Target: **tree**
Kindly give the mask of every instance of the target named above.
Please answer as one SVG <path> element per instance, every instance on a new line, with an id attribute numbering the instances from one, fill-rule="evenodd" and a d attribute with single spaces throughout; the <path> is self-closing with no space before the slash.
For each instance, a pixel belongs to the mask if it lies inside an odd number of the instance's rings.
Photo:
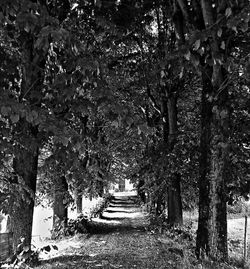
<path id="1" fill-rule="evenodd" d="M 43 140 L 39 127 L 46 121 L 46 113 L 44 103 L 45 97 L 47 93 L 44 87 L 46 68 L 46 62 L 48 58 L 50 42 L 50 37 L 55 38 L 55 31 L 59 26 L 59 22 L 51 13 L 53 9 L 49 10 L 45 3 L 30 1 L 3 1 L 1 4 L 1 15 L 2 13 L 1 29 L 2 33 L 7 37 L 8 45 L 14 47 L 19 55 L 17 58 L 16 75 L 14 79 L 17 83 L 17 87 L 12 87 L 11 80 L 6 79 L 6 83 L 8 87 L 3 88 L 3 92 L 2 97 L 5 104 L 1 111 L 4 118 L 11 130 L 11 140 L 14 146 L 13 157 L 13 182 L 20 185 L 23 190 L 23 196 L 14 204 L 9 213 L 11 214 L 12 229 L 14 233 L 14 249 L 16 248 L 20 237 L 24 237 L 26 246 L 30 246 L 35 192 L 36 188 L 37 173 L 39 149 Z M 62 37 L 57 33 L 57 40 Z M 57 8 L 65 8 L 65 6 L 61 6 Z"/>
<path id="2" fill-rule="evenodd" d="M 200 199 L 199 204 L 199 221 L 197 237 L 196 253 L 198 257 L 202 257 L 202 253 L 216 259 L 227 259 L 227 230 L 226 207 L 227 195 L 225 185 L 227 181 L 230 143 L 229 138 L 230 107 L 228 93 L 230 78 L 230 64 L 228 57 L 232 50 L 230 38 L 236 34 L 232 31 L 237 24 L 237 18 L 245 14 L 244 18 L 247 18 L 246 11 L 249 7 L 246 1 L 233 1 L 231 2 L 221 1 L 213 3 L 205 0 L 200 2 L 194 0 L 189 6 L 188 1 L 178 0 L 175 6 L 175 17 L 173 17 L 176 27 L 176 33 L 180 39 L 184 39 L 187 49 L 185 57 L 193 62 L 196 66 L 201 75 L 203 87 L 202 96 L 201 127 L 201 140 L 200 145 L 201 151 L 200 164 L 199 195 Z M 195 28 L 188 33 L 188 28 L 183 26 L 188 23 Z M 190 36 L 188 41 L 185 37 L 185 31 Z"/>
<path id="3" fill-rule="evenodd" d="M 188 201 L 192 195 L 187 191 L 197 192 L 197 175 L 199 169 L 199 222 L 196 253 L 199 258 L 204 254 L 217 259 L 227 259 L 226 202 L 236 195 L 247 195 L 243 190 L 247 184 L 243 179 L 247 174 L 248 143 L 246 131 L 242 132 L 237 122 L 246 122 L 249 112 L 244 100 L 249 90 L 249 63 L 244 67 L 243 58 L 249 53 L 245 45 L 249 40 L 249 7 L 246 1 L 190 1 L 186 0 L 164 1 L 75 1 L 71 7 L 68 1 L 48 1 L 15 0 L 1 2 L 0 57 L 1 109 L 0 114 L 1 201 L 11 193 L 11 198 L 8 202 L 12 209 L 15 244 L 20 236 L 24 236 L 30 246 L 33 209 L 38 172 L 50 175 L 38 181 L 48 189 L 55 187 L 54 199 L 55 213 L 61 220 L 67 219 L 65 204 L 60 203 L 67 186 L 76 193 L 76 202 L 79 212 L 82 192 L 102 196 L 110 181 L 129 175 L 139 184 L 142 198 L 149 200 L 156 215 L 163 215 L 168 199 L 168 220 L 173 225 L 182 223 L 182 202 Z M 230 177 L 230 166 L 234 172 L 240 169 L 236 181 Z M 180 183 L 184 188 L 184 196 L 181 200 Z M 200 153 L 196 144 L 200 134 Z M 11 186 L 19 192 L 11 192 Z M 201 103 L 201 111 L 197 110 Z M 230 126 L 234 127 L 230 134 Z"/>

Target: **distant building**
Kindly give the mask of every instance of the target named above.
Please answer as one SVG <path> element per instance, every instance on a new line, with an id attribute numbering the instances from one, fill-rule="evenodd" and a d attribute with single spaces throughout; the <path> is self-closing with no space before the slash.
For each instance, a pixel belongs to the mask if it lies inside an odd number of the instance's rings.
<path id="1" fill-rule="evenodd" d="M 110 190 L 112 191 L 116 191 L 117 193 L 117 191 L 121 192 L 132 191 L 134 189 L 134 185 L 127 179 L 119 179 L 119 182 L 115 184 L 113 184 L 110 186 Z"/>

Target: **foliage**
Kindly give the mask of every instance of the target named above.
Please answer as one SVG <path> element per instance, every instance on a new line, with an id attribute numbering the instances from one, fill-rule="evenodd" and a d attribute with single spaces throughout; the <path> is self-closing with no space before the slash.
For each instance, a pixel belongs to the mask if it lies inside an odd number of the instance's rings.
<path id="1" fill-rule="evenodd" d="M 107 208 L 113 196 L 110 194 L 108 193 L 104 195 L 102 200 L 101 200 L 95 205 L 96 206 L 92 208 L 90 214 L 90 218 L 100 217 L 105 209 Z"/>
<path id="2" fill-rule="evenodd" d="M 89 225 L 90 220 L 87 216 L 81 215 L 79 215 L 76 219 L 72 219 L 68 220 L 67 224 L 65 227 L 64 221 L 58 222 L 53 226 L 53 230 L 52 232 L 54 241 L 56 239 L 61 239 L 66 236 L 72 236 L 79 233 L 81 234 L 86 233 L 90 232 L 89 231 L 88 229 L 90 224 Z"/>
<path id="3" fill-rule="evenodd" d="M 32 268 L 40 264 L 39 257 L 40 254 L 46 252 L 44 253 L 48 253 L 52 250 L 58 250 L 58 247 L 55 245 L 48 245 L 44 246 L 41 248 L 32 249 L 29 247 L 24 245 L 24 243 L 25 239 L 21 239 L 16 251 L 12 257 L 8 259 L 6 266 L 4 264 L 4 268 Z"/>
<path id="4" fill-rule="evenodd" d="M 65 225 L 64 221 L 59 222 L 59 220 L 53 227 L 53 232 L 52 230 L 53 238 L 54 239 L 60 239 L 66 236 L 72 236 L 79 233 L 82 234 L 91 232 L 92 220 L 92 218 L 101 217 L 101 216 L 103 212 L 107 207 L 109 203 L 112 198 L 112 194 L 106 194 L 94 207 L 93 206 L 88 214 L 89 215 L 81 214 L 75 219 L 69 219 L 66 226 Z"/>
<path id="5" fill-rule="evenodd" d="M 22 199 L 28 202 L 36 198 L 37 202 L 47 199 L 52 202 L 53 198 L 52 191 L 58 177 L 65 176 L 71 193 L 77 191 L 90 197 L 101 196 L 110 185 L 125 177 L 131 179 L 136 186 L 143 179 L 142 190 L 146 193 L 150 205 L 155 204 L 158 198 L 165 202 L 172 177 L 178 173 L 181 179 L 183 208 L 189 209 L 197 206 L 199 169 L 202 105 L 202 74 L 214 67 L 225 71 L 226 79 L 214 94 L 205 96 L 206 100 L 214 107 L 211 113 L 222 118 L 228 115 L 218 110 L 221 95 L 227 88 L 229 96 L 228 104 L 231 110 L 228 138 L 230 146 L 229 161 L 227 168 L 226 198 L 230 203 L 242 196 L 249 197 L 249 169 L 249 46 L 249 6 L 247 1 L 217 1 L 212 7 L 216 22 L 209 27 L 203 23 L 202 7 L 194 1 L 84 1 L 39 1 L 25 0 L 1 1 L 0 11 L 0 189 L 1 208 L 6 214 L 15 211 Z M 39 151 L 37 193 L 31 190 L 27 180 L 25 166 L 22 173 L 17 173 L 13 166 L 13 160 L 25 156 L 24 152 L 32 152 L 37 147 Z M 177 131 L 174 135 L 174 146 L 170 149 L 171 136 L 164 106 L 173 95 L 177 100 Z M 96 216 L 107 205 L 101 204 L 95 209 Z M 216 79 L 210 76 L 211 83 L 217 89 Z M 77 223 L 72 223 L 71 229 L 76 229 Z M 223 141 L 219 146 L 223 149 Z M 213 51 L 216 46 L 218 51 Z"/>

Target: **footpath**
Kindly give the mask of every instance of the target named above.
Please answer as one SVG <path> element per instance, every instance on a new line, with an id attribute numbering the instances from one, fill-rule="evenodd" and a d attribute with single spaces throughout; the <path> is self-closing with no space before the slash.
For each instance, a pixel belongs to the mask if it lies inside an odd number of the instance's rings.
<path id="1" fill-rule="evenodd" d="M 68 269 L 89 268 L 89 269 L 98 268 L 123 268 L 127 269 L 136 268 L 148 269 L 179 268 L 185 268 L 183 253 L 173 251 L 176 247 L 171 239 L 164 235 L 150 231 L 147 215 L 137 203 L 138 198 L 134 195 L 123 193 L 117 193 L 100 218 L 93 219 L 95 228 L 94 232 L 90 234 L 78 235 L 71 238 L 64 239 L 59 242 L 55 242 L 58 246 L 59 250 L 43 261 L 41 265 L 35 268 L 43 269 L 52 268 Z"/>

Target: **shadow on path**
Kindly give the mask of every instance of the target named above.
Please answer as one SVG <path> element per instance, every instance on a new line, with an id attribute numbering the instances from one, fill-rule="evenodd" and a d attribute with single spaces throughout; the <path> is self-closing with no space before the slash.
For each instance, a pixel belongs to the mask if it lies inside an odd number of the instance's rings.
<path id="1" fill-rule="evenodd" d="M 105 234 L 118 232 L 122 233 L 126 233 L 136 231 L 136 232 L 141 231 L 145 231 L 145 227 L 147 224 L 145 219 L 145 215 L 141 211 L 141 209 L 138 203 L 138 196 L 120 196 L 117 193 L 110 202 L 108 207 L 104 211 L 101 217 L 97 219 L 93 219 L 89 230 L 90 234 Z"/>

